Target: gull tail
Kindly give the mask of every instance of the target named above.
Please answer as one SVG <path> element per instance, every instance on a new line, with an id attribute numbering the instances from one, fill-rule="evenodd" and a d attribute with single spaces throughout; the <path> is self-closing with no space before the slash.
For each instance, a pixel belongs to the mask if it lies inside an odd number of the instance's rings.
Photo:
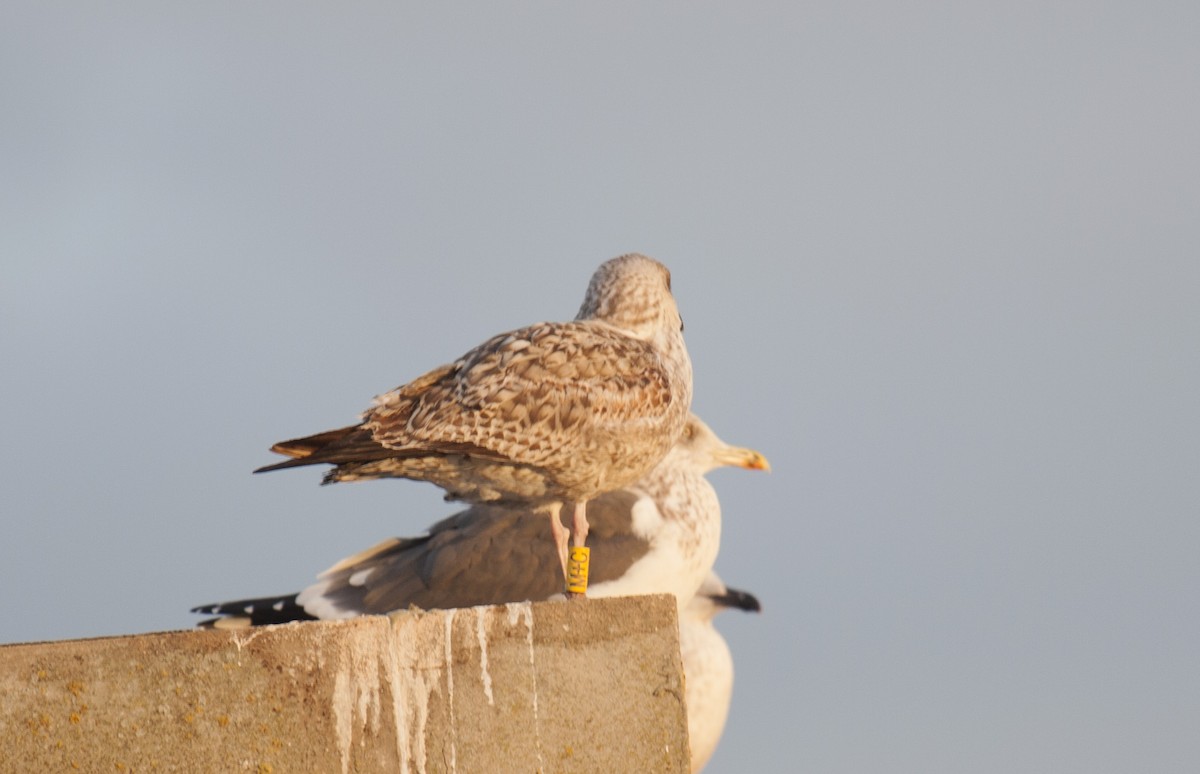
<path id="1" fill-rule="evenodd" d="M 292 458 L 285 461 L 258 468 L 253 472 L 258 473 L 294 467 L 323 463 L 337 464 L 375 460 L 389 455 L 388 450 L 372 439 L 370 432 L 355 425 L 277 443 L 271 447 L 271 451 Z"/>

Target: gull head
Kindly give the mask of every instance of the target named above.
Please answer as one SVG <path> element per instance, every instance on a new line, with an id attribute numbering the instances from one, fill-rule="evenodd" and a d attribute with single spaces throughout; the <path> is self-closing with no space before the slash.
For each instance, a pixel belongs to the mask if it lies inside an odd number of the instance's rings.
<path id="1" fill-rule="evenodd" d="M 604 321 L 637 338 L 645 340 L 659 339 L 665 334 L 677 335 L 682 331 L 683 323 L 671 291 L 671 279 L 669 270 L 656 260 L 640 254 L 628 254 L 607 261 L 598 268 L 591 278 L 585 298 L 576 319 L 581 320 L 591 319 Z"/>

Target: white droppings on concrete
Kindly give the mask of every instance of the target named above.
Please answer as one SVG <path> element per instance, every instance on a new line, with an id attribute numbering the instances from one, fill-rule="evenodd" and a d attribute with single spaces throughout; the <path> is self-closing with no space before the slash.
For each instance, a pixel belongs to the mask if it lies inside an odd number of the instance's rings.
<path id="1" fill-rule="evenodd" d="M 451 609 L 444 612 L 444 667 L 446 671 L 447 693 L 447 702 L 451 733 L 450 734 L 450 771 L 457 772 L 456 738 L 457 734 L 457 728 L 454 707 L 453 646 L 453 624 L 456 610 Z"/>
<path id="2" fill-rule="evenodd" d="M 352 762 L 352 751 L 356 729 L 369 729 L 372 735 L 377 735 L 381 724 L 380 650 L 377 638 L 364 636 L 343 639 L 333 655 L 335 673 L 332 706 L 343 774 L 349 774 Z"/>
<path id="3" fill-rule="evenodd" d="M 481 681 L 489 706 L 494 706 L 494 697 L 492 687 L 492 679 L 489 671 L 488 652 L 488 641 L 485 623 L 485 613 L 490 617 L 489 608 L 477 607 L 474 609 L 477 641 L 480 649 L 480 659 Z"/>
<path id="4" fill-rule="evenodd" d="M 343 774 L 348 774 L 350 765 L 350 754 L 353 731 L 353 718 L 352 709 L 354 701 L 352 679 L 348 670 L 339 669 L 335 675 L 332 699 L 332 709 L 334 717 L 334 728 L 337 738 L 342 770 Z"/>
<path id="5" fill-rule="evenodd" d="M 380 650 L 378 658 L 383 664 L 392 697 L 397 749 L 401 774 L 408 774 L 414 770 L 419 774 L 426 774 L 428 760 L 426 739 L 430 696 L 441 689 L 442 672 L 450 663 L 447 657 L 434 664 L 421 663 L 420 654 L 438 653 L 437 647 L 447 648 L 453 619 L 453 611 L 436 611 L 427 613 L 393 614 L 390 618 L 387 642 Z M 443 616 L 444 626 L 440 629 L 418 623 L 430 616 Z M 448 692 L 452 690 L 452 676 L 448 676 Z"/>
<path id="6" fill-rule="evenodd" d="M 540 736 L 540 721 L 538 711 L 538 691 L 533 636 L 533 624 L 532 603 L 527 601 L 520 603 L 509 603 L 505 605 L 509 627 L 514 626 L 522 619 L 525 624 L 531 679 L 532 709 L 534 724 L 534 736 L 539 765 L 539 771 L 544 771 L 545 767 Z"/>
<path id="7" fill-rule="evenodd" d="M 264 627 L 257 627 L 252 629 L 249 633 L 244 636 L 237 631 L 231 631 L 231 640 L 240 654 L 244 647 L 248 645 L 266 630 Z"/>
<path id="8" fill-rule="evenodd" d="M 407 695 L 401 688 L 402 656 L 399 645 L 402 638 L 394 636 L 395 630 L 401 626 L 393 617 L 388 630 L 394 634 L 391 639 L 395 641 L 381 656 L 392 698 L 394 721 L 394 731 L 401 774 L 409 774 L 409 765 L 412 755 L 409 743 L 408 729 L 409 725 Z"/>
<path id="9" fill-rule="evenodd" d="M 381 727 L 385 685 L 390 693 L 395 726 L 396 753 L 402 774 L 426 774 L 427 762 L 426 736 L 430 696 L 441 689 L 442 672 L 451 666 L 453 615 L 442 613 L 444 624 L 442 628 L 415 625 L 415 617 L 392 616 L 386 628 L 372 627 L 363 631 L 360 636 L 344 638 L 328 658 L 334 671 L 332 711 L 343 774 L 347 774 L 357 766 L 353 757 L 356 741 L 361 746 L 366 736 L 378 736 Z M 446 655 L 435 664 L 419 663 L 420 653 L 438 653 L 438 644 Z M 451 728 L 453 724 L 453 675 L 447 674 L 447 690 L 451 697 Z M 451 747 L 451 764 L 456 765 L 456 750 Z M 325 658 L 320 658 L 320 668 L 326 668 Z"/>

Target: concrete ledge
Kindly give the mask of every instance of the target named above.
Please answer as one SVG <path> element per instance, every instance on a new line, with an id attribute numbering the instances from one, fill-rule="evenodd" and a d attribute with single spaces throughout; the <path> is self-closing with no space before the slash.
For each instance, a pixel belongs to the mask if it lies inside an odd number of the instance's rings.
<path id="1" fill-rule="evenodd" d="M 541 772 L 688 771 L 687 726 L 674 597 L 654 596 L 402 613 L 343 621 L 294 624 L 234 632 L 197 630 L 99 639 L 0 646 L 0 771 L 185 772 Z"/>

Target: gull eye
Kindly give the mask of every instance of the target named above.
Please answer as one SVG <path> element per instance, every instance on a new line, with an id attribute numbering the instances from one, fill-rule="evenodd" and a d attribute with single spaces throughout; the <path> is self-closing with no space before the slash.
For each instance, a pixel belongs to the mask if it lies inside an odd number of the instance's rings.
<path id="1" fill-rule="evenodd" d="M 679 327 L 680 332 L 684 332 L 684 323 L 681 316 L 680 317 L 680 329 Z"/>

